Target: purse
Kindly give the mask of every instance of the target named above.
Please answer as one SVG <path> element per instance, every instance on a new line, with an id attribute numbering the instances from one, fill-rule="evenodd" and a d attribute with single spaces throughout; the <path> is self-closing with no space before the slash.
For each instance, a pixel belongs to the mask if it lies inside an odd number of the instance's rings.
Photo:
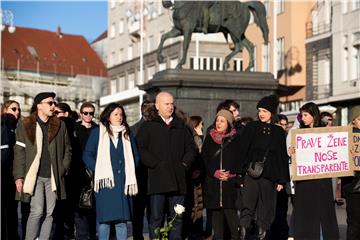
<path id="1" fill-rule="evenodd" d="M 78 207 L 82 209 L 91 209 L 93 206 L 94 191 L 93 188 L 93 174 L 90 170 L 86 169 L 86 172 L 89 178 L 91 178 L 90 185 L 83 187 L 83 189 L 81 190 Z"/>
<path id="2" fill-rule="evenodd" d="M 247 174 L 253 178 L 258 178 L 262 175 L 264 167 L 267 157 L 268 154 L 271 141 L 269 141 L 268 144 L 267 148 L 262 159 L 260 160 L 256 160 L 251 162 L 250 165 L 247 170 Z"/>
<path id="3" fill-rule="evenodd" d="M 267 149 L 262 160 L 258 161 L 255 161 L 251 162 L 249 168 L 247 170 L 247 174 L 252 177 L 254 178 L 258 178 L 262 175 L 268 151 L 268 149 Z"/>

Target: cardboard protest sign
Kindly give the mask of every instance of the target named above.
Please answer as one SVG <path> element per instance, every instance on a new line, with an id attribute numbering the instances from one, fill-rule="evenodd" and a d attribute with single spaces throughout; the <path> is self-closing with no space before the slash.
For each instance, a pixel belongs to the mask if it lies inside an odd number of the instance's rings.
<path id="1" fill-rule="evenodd" d="M 356 171 L 360 171 L 360 133 L 353 133 L 353 148 L 352 148 L 354 156 L 353 155 L 354 166 L 354 170 Z"/>
<path id="2" fill-rule="evenodd" d="M 292 180 L 303 180 L 349 176 L 353 176 L 354 161 L 351 156 L 350 150 L 352 147 L 352 129 L 347 126 L 343 127 L 312 128 L 302 129 L 296 129 L 291 131 L 292 142 L 291 146 L 295 147 L 295 154 L 292 155 L 292 159 L 291 170 L 293 175 Z"/>

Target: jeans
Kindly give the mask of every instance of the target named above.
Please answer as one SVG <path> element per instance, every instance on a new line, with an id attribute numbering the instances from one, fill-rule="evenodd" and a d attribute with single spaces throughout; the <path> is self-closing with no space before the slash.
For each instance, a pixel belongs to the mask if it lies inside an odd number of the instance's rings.
<path id="1" fill-rule="evenodd" d="M 56 193 L 52 191 L 51 186 L 51 178 L 46 178 L 38 177 L 36 183 L 34 194 L 31 199 L 30 204 L 30 212 L 27 224 L 26 233 L 26 240 L 33 240 L 39 237 L 39 240 L 49 239 L 51 231 L 52 226 L 53 218 L 52 214 L 55 207 L 56 201 Z M 44 210 L 46 210 L 46 215 L 43 217 Z M 40 230 L 40 234 L 38 237 L 39 228 Z M 42 225 L 41 222 L 42 218 L 43 220 Z"/>
<path id="2" fill-rule="evenodd" d="M 109 239 L 110 231 L 110 223 L 99 223 L 98 232 L 98 239 L 101 240 L 107 240 Z M 116 236 L 117 240 L 126 240 L 127 238 L 127 227 L 126 223 L 116 223 L 115 226 L 116 232 Z"/>
<path id="3" fill-rule="evenodd" d="M 152 239 L 156 238 L 155 229 L 162 226 L 164 221 L 165 212 L 164 214 L 165 202 L 166 201 L 168 202 L 169 212 L 168 218 L 175 216 L 174 205 L 179 204 L 184 205 L 184 195 L 166 194 L 155 194 L 150 196 L 150 238 Z M 170 240 L 182 240 L 182 216 L 177 216 L 173 223 L 173 227 L 169 235 Z"/>

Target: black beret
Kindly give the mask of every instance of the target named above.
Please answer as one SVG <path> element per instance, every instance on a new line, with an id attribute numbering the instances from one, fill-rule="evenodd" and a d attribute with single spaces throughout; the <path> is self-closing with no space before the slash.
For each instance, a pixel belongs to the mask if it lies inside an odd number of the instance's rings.
<path id="1" fill-rule="evenodd" d="M 35 106 L 41 102 L 43 100 L 50 97 L 55 98 L 56 94 L 53 92 L 42 92 L 38 94 L 37 94 L 34 99 L 34 106 Z"/>

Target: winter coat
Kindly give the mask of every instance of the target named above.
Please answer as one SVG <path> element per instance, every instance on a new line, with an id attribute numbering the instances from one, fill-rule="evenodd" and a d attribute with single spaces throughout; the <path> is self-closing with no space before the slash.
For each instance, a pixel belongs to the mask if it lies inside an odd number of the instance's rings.
<path id="1" fill-rule="evenodd" d="M 141 125 L 136 138 L 140 152 L 142 162 L 148 169 L 148 194 L 155 194 L 171 192 L 175 192 L 181 194 L 186 194 L 186 167 L 189 167 L 193 160 L 196 152 L 195 144 L 192 136 L 190 132 L 183 121 L 173 115 L 173 119 L 170 125 L 168 127 L 159 115 L 154 120 L 146 121 Z"/>
<path id="2" fill-rule="evenodd" d="M 116 149 L 111 139 L 110 142 L 110 152 L 111 162 L 114 178 L 114 187 L 110 189 L 108 188 L 103 188 L 98 191 L 100 192 L 95 193 L 96 199 L 96 215 L 97 219 L 100 223 L 112 221 L 124 221 L 131 220 L 132 216 L 132 197 L 128 196 L 124 194 L 125 174 L 125 163 L 123 146 L 121 138 L 119 138 Z M 99 128 L 97 127 L 91 131 L 83 155 L 83 159 L 87 167 L 93 171 L 95 171 L 97 152 L 99 141 Z M 139 154 L 133 136 L 130 135 L 131 144 L 134 160 L 136 165 L 139 160 Z"/>
<path id="3" fill-rule="evenodd" d="M 220 149 L 221 145 L 215 142 L 210 135 L 205 139 L 202 149 L 202 157 L 206 170 L 205 182 L 204 187 L 204 207 L 208 209 L 218 209 L 222 208 L 229 209 L 236 209 L 237 191 L 237 177 L 230 178 L 228 181 L 224 181 L 220 184 L 220 180 L 214 177 L 215 171 L 220 169 L 220 162 L 222 157 L 222 169 L 229 170 L 231 171 L 232 167 L 237 161 L 242 161 L 238 158 L 238 154 L 237 152 L 240 145 L 240 135 L 236 134 L 231 140 L 229 144 L 224 143 L 230 139 L 228 138 L 224 138 L 222 143 L 226 145 L 214 158 L 214 154 Z"/>
<path id="4" fill-rule="evenodd" d="M 320 239 L 320 225 L 322 230 L 323 240 L 339 240 L 339 230 L 336 216 L 333 191 L 331 178 L 326 179 L 318 179 L 298 181 L 295 182 L 295 196 L 293 213 L 294 221 L 294 238 L 298 240 Z"/>
<path id="5" fill-rule="evenodd" d="M 249 165 L 253 162 L 262 160 L 268 149 L 267 158 L 264 165 L 264 169 L 261 177 L 269 180 L 275 183 L 284 184 L 290 180 L 288 162 L 288 157 L 286 147 L 286 142 L 285 131 L 279 126 L 273 124 L 269 124 L 258 121 L 254 121 L 245 126 L 241 136 L 241 145 L 238 146 L 238 160 L 234 166 L 234 171 L 243 175 L 245 174 Z"/>
<path id="6" fill-rule="evenodd" d="M 35 158 L 37 151 L 37 140 L 36 129 L 40 127 L 36 120 L 37 116 L 37 112 L 34 113 L 20 121 L 16 130 L 16 144 L 14 148 L 14 158 L 13 171 L 14 179 L 16 180 L 21 178 L 24 179 L 24 185 L 28 182 L 30 187 L 35 189 L 36 180 L 39 167 L 35 167 L 40 161 L 40 159 Z M 51 160 L 52 174 L 51 178 L 52 184 L 52 189 L 56 188 L 57 199 L 65 199 L 66 197 L 64 177 L 70 167 L 72 150 L 65 123 L 56 117 L 49 118 L 48 137 L 49 143 L 48 148 Z M 30 194 L 21 194 L 21 200 L 26 201 L 30 201 Z M 17 199 L 19 199 L 20 195 L 17 195 Z M 42 134 L 42 130 L 38 131 Z"/>

